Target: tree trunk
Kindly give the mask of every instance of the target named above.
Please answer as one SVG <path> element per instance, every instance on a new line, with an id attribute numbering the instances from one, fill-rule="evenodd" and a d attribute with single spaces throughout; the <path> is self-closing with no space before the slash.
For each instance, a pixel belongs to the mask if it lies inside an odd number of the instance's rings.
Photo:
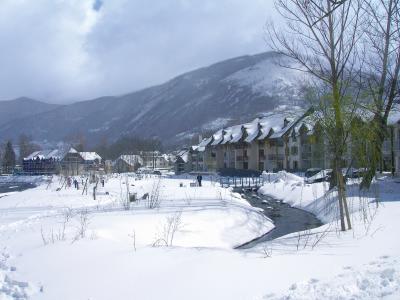
<path id="1" fill-rule="evenodd" d="M 341 229 L 342 231 L 346 231 L 346 229 L 344 217 L 343 198 L 343 191 L 339 180 L 338 179 L 335 181 L 339 184 L 337 185 L 338 195 L 339 207 L 340 217 Z M 339 173 L 341 172 L 336 166 L 336 173 L 335 171 L 336 177 L 336 178 L 339 178 Z"/>
<path id="2" fill-rule="evenodd" d="M 350 215 L 347 201 L 345 183 L 341 169 L 338 175 L 338 179 L 339 185 L 338 189 L 341 189 L 341 193 L 342 201 L 344 208 L 344 212 L 345 214 L 348 227 L 348 229 L 350 229 L 352 228 L 351 224 Z"/>

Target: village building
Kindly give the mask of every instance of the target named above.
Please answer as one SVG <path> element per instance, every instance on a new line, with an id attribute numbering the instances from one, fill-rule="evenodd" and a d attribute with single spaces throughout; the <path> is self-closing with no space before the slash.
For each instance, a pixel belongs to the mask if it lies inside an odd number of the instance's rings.
<path id="1" fill-rule="evenodd" d="M 102 167 L 102 159 L 96 152 L 77 152 L 73 147 L 67 150 L 63 149 L 43 150 L 34 152 L 27 157 L 23 159 L 23 172 L 31 175 L 50 174 L 61 174 L 67 176 L 72 176 L 90 172 L 99 171 Z"/>
<path id="2" fill-rule="evenodd" d="M 192 171 L 191 155 L 189 149 L 182 149 L 175 154 L 174 163 L 175 174 L 188 173 Z"/>
<path id="3" fill-rule="evenodd" d="M 167 169 L 171 167 L 173 162 L 169 156 L 165 154 L 161 154 L 161 152 L 157 151 L 142 151 L 139 153 L 142 158 L 143 162 L 143 167 L 151 169 Z"/>
<path id="4" fill-rule="evenodd" d="M 134 172 L 138 170 L 139 168 L 143 166 L 143 160 L 141 156 L 137 155 L 121 155 L 114 161 L 113 166 L 114 171 L 118 173 Z"/>
<path id="5" fill-rule="evenodd" d="M 90 173 L 97 172 L 103 169 L 102 158 L 95 152 L 79 152 L 71 147 L 61 160 L 61 174 L 68 176 L 72 176 Z"/>
<path id="6" fill-rule="evenodd" d="M 104 163 L 104 170 L 106 174 L 109 174 L 113 172 L 113 166 L 114 164 L 112 160 L 105 160 Z"/>
<path id="7" fill-rule="evenodd" d="M 23 172 L 30 175 L 42 175 L 55 174 L 60 172 L 61 166 L 61 161 L 66 153 L 64 150 L 56 149 L 54 150 L 46 150 L 36 151 L 31 154 L 27 157 L 23 159 Z"/>
<path id="8" fill-rule="evenodd" d="M 329 158 L 326 153 L 326 141 L 321 133 L 318 123 L 309 118 L 310 111 L 304 113 L 295 115 L 286 113 L 268 115 L 254 120 L 252 122 L 221 129 L 209 137 L 204 139 L 197 145 L 183 151 L 177 156 L 181 157 L 176 160 L 176 171 L 180 173 L 194 171 L 219 172 L 237 174 L 256 174 L 257 172 L 286 170 L 295 171 L 304 171 L 310 168 L 329 168 Z"/>

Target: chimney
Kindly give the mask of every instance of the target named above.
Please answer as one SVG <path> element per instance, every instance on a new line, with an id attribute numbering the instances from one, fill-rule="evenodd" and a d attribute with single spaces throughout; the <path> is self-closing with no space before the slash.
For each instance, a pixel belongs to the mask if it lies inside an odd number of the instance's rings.
<path id="1" fill-rule="evenodd" d="M 199 134 L 199 143 L 201 143 L 203 139 L 202 134 Z"/>

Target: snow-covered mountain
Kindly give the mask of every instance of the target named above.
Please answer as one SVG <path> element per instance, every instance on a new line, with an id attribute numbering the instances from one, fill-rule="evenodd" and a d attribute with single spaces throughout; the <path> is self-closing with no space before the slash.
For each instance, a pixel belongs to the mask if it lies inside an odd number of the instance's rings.
<path id="1" fill-rule="evenodd" d="M 115 140 L 123 135 L 134 135 L 144 137 L 159 137 L 167 146 L 180 143 L 198 133 L 205 132 L 240 122 L 245 122 L 261 114 L 272 111 L 278 107 L 302 105 L 299 89 L 302 75 L 298 72 L 280 67 L 275 63 L 278 58 L 276 53 L 269 52 L 260 54 L 231 59 L 181 75 L 163 84 L 121 96 L 107 97 L 56 107 L 50 110 L 8 122 L 0 126 L 0 139 L 14 138 L 21 133 L 31 134 L 36 140 L 58 141 L 78 133 L 86 136 L 89 142 L 95 143 L 104 136 L 110 141 Z"/>

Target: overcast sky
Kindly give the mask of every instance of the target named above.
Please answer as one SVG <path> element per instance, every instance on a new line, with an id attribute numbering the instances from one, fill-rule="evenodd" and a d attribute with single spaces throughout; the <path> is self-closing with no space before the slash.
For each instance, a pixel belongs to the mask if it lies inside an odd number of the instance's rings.
<path id="1" fill-rule="evenodd" d="M 0 0 L 0 99 L 4 100 L 25 96 L 56 103 L 62 103 L 93 98 L 105 95 L 119 95 L 163 82 L 181 73 L 232 57 L 266 51 L 263 26 L 273 15 L 273 0 L 36 0 Z"/>

